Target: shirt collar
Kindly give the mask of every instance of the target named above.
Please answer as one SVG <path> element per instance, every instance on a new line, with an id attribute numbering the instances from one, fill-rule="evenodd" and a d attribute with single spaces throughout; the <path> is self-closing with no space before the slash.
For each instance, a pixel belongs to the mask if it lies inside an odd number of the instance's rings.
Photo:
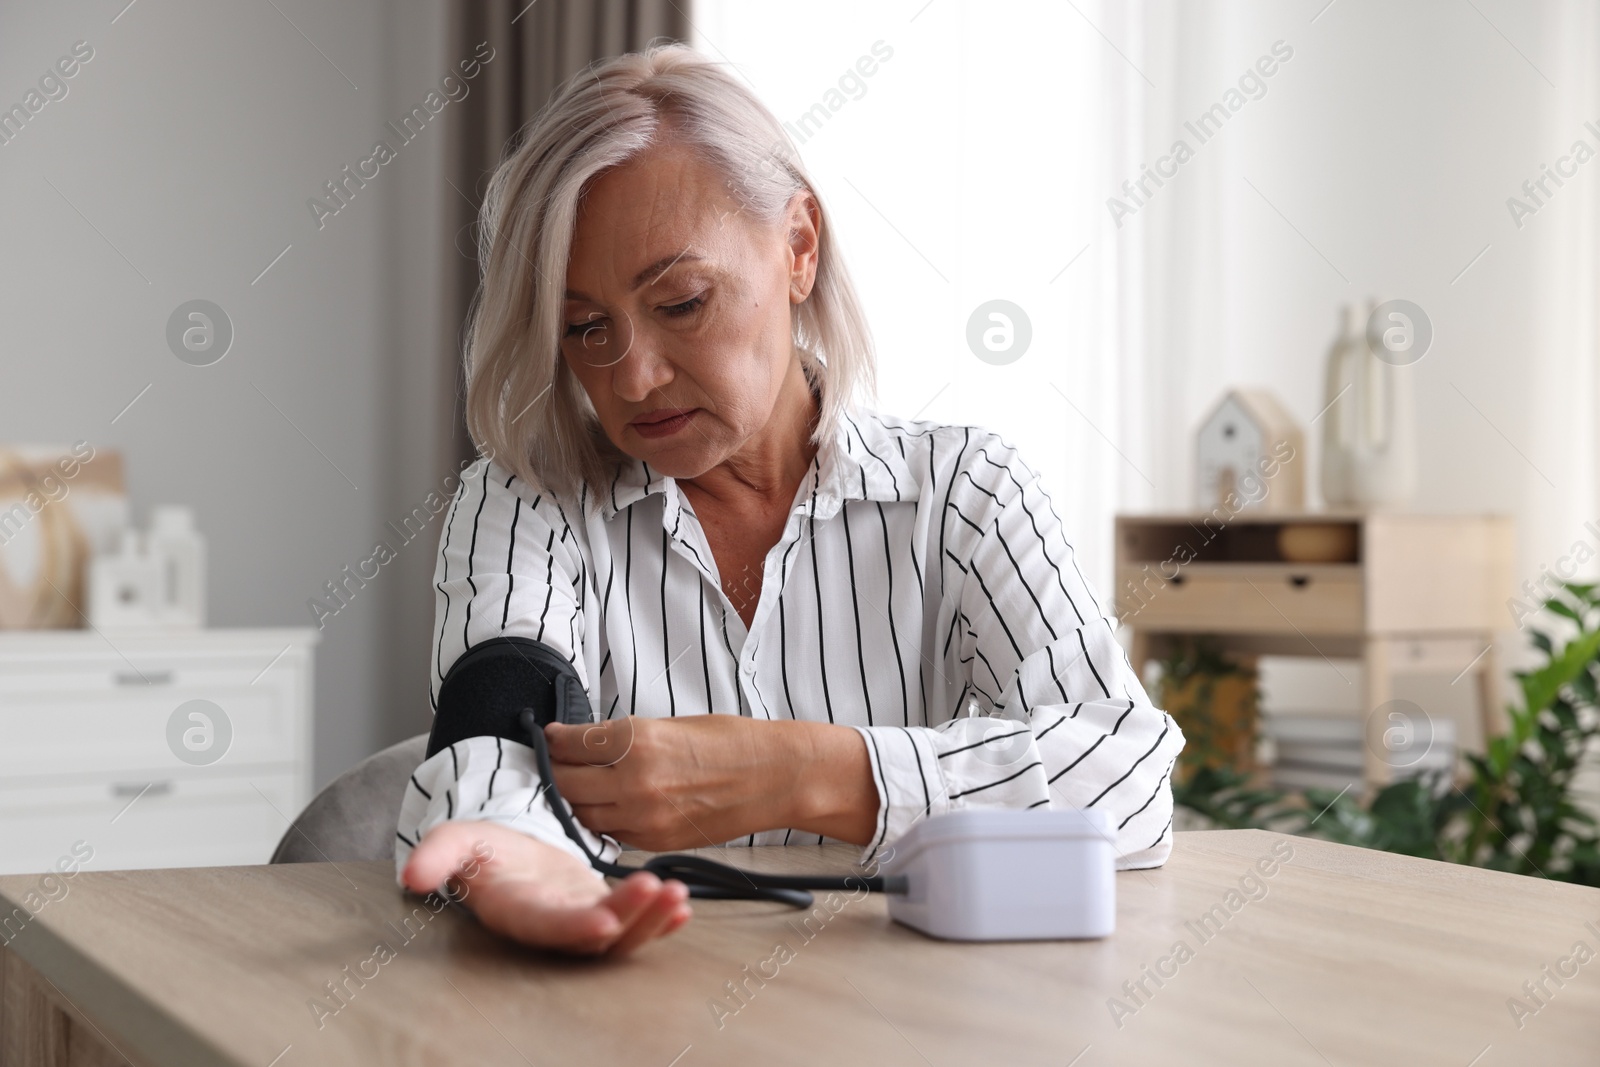
<path id="1" fill-rule="evenodd" d="M 868 500 L 884 502 L 917 500 L 920 487 L 901 452 L 900 431 L 886 425 L 875 413 L 862 413 L 858 418 L 843 413 L 833 434 L 819 446 L 818 452 L 796 496 L 797 506 L 813 508 L 816 519 L 830 518 L 848 500 Z M 608 520 L 651 494 L 662 493 L 666 498 L 665 523 L 675 527 L 683 501 L 675 479 L 649 467 L 645 462 L 628 456 L 617 464 L 611 484 L 599 486 L 601 518 Z"/>

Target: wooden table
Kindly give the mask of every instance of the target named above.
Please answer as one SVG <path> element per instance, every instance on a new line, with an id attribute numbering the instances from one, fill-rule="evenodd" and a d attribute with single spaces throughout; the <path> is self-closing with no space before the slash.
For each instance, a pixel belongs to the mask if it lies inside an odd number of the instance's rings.
<path id="1" fill-rule="evenodd" d="M 883 898 L 839 899 L 802 933 L 801 912 L 761 902 L 701 902 L 685 930 L 621 963 L 563 960 L 502 943 L 453 906 L 422 920 L 406 942 L 394 927 L 421 903 L 397 891 L 387 862 L 80 873 L 15 935 L 5 951 L 4 1064 L 121 1064 L 110 1045 L 137 1065 L 610 1064 L 687 1067 L 703 1064 L 1070 1064 L 1473 1065 L 1600 1063 L 1600 959 L 1587 960 L 1559 989 L 1541 970 L 1561 968 L 1578 941 L 1600 951 L 1600 891 L 1250 830 L 1181 833 L 1165 868 L 1118 874 L 1118 933 L 1104 941 L 971 945 L 934 941 L 887 921 Z M 847 869 L 855 849 L 794 847 L 737 851 L 741 860 L 772 870 Z M 333 1015 L 309 1007 L 384 941 L 392 953 Z M 8 912 L 37 878 L 0 878 Z M 1552 995 L 1536 1008 L 1521 986 L 1542 979 Z M 1520 1027 L 1507 1005 L 1516 996 L 1529 1006 Z"/>

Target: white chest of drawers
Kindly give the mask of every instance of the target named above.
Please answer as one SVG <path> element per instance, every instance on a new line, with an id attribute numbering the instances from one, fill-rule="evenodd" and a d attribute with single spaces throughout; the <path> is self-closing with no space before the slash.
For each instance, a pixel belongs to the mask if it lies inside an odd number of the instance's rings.
<path id="1" fill-rule="evenodd" d="M 80 840 L 94 851 L 86 870 L 265 863 L 290 821 L 311 798 L 312 654 L 318 632 L 298 628 L 98 633 L 91 630 L 0 632 L 0 874 L 46 872 Z"/>

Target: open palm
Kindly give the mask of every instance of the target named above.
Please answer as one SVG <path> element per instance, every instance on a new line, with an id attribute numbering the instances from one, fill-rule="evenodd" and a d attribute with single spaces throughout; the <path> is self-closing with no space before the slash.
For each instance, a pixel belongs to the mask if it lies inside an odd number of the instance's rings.
<path id="1" fill-rule="evenodd" d="M 402 872 L 402 881 L 415 893 L 437 892 L 450 878 L 466 888 L 460 899 L 490 929 L 527 945 L 583 955 L 623 955 L 652 939 L 672 933 L 691 918 L 687 886 L 675 880 L 663 881 L 651 872 L 636 872 L 612 886 L 583 861 L 560 848 L 496 822 L 452 820 L 433 827 L 416 847 Z"/>

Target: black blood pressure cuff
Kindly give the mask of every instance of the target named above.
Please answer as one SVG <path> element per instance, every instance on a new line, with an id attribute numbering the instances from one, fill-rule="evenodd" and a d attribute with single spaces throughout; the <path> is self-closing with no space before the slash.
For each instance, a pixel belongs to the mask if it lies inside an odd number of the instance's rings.
<path id="1" fill-rule="evenodd" d="M 493 736 L 530 743 L 519 721 L 522 711 L 531 707 L 540 726 L 550 723 L 585 724 L 591 721 L 589 697 L 572 663 L 548 645 L 526 638 L 509 636 L 495 638 L 471 648 L 454 662 L 441 685 L 426 754 L 428 758 L 456 742 L 479 736 Z"/>

